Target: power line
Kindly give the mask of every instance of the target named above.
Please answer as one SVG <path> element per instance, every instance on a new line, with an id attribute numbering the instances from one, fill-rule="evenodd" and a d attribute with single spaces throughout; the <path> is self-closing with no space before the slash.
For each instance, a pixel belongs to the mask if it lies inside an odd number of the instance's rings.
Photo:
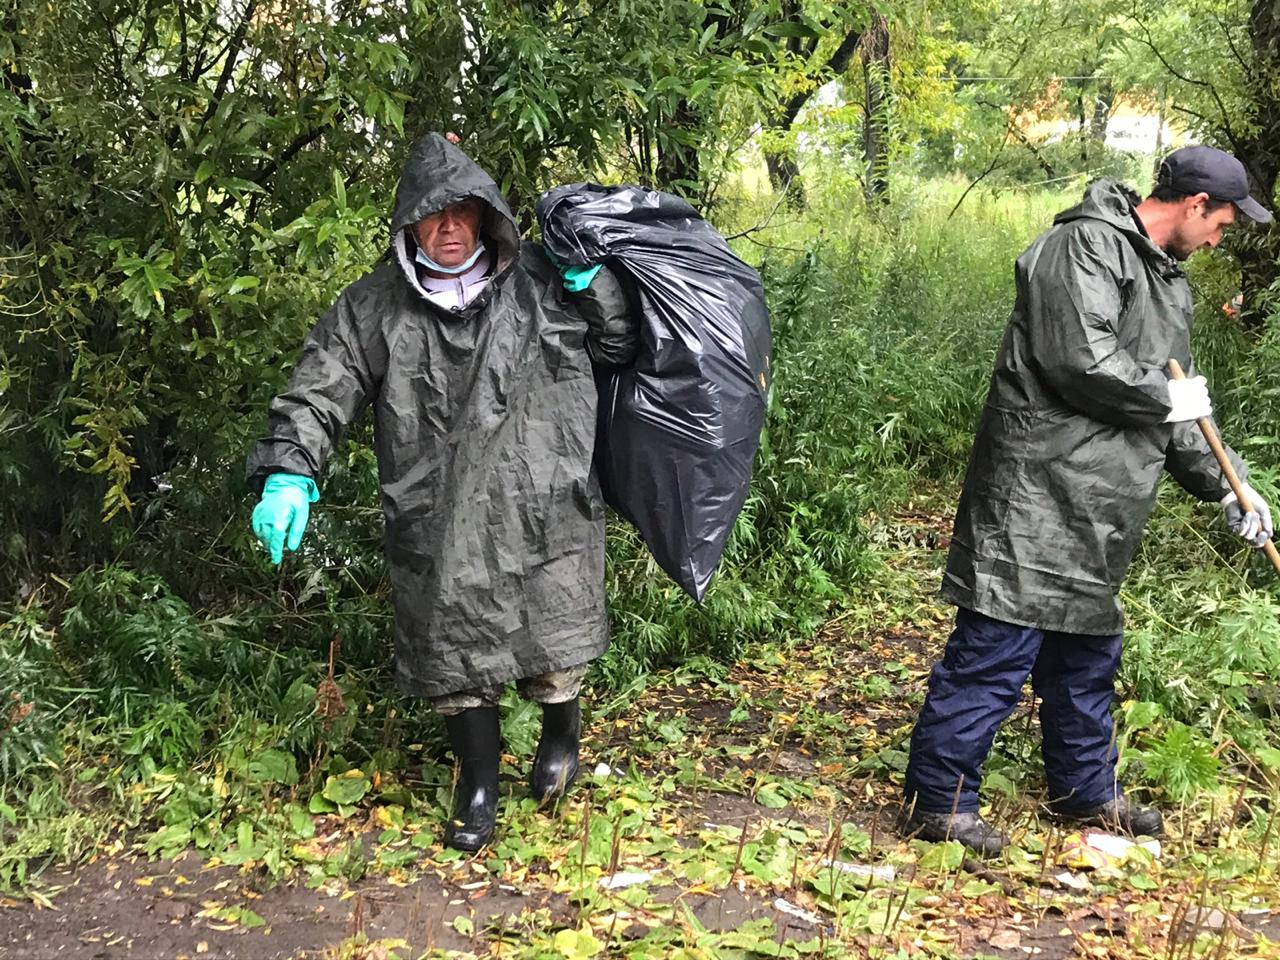
<path id="1" fill-rule="evenodd" d="M 1018 81 L 1037 80 L 1042 82 L 1053 80 L 1111 80 L 1115 78 L 1105 75 L 1069 76 L 1050 75 L 1043 77 L 1017 76 L 953 76 L 951 79 L 957 82 L 996 81 Z"/>

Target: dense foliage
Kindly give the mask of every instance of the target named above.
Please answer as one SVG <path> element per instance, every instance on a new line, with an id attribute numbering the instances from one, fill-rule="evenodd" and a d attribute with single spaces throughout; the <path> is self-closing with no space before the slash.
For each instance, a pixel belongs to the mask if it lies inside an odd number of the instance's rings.
<path id="1" fill-rule="evenodd" d="M 949 510 L 1010 298 L 1012 258 L 1078 192 L 1080 171 L 1145 175 L 1151 161 L 1098 147 L 1097 72 L 1126 64 L 1111 92 L 1148 97 L 1163 65 L 1124 54 L 1136 36 L 1173 37 L 1170 6 L 1141 21 L 1096 0 L 1047 4 L 1010 14 L 987 2 L 904 4 L 894 11 L 781 0 L 736 5 L 648 0 L 602 6 L 461 0 L 455 3 L 25 3 L 0 17 L 0 211 L 0 780 L 0 883 L 22 877 L 31 856 L 75 851 L 101 832 L 93 811 L 107 805 L 153 827 L 151 847 L 224 849 L 237 817 L 276 787 L 323 783 L 353 764 L 401 765 L 404 743 L 432 738 L 434 720 L 393 692 L 389 668 L 389 615 L 373 461 L 361 426 L 335 455 L 303 550 L 274 571 L 250 536 L 242 459 L 316 314 L 379 257 L 399 159 L 412 135 L 447 128 L 499 179 L 525 217 L 540 188 L 581 176 L 648 181 L 693 196 L 763 273 L 774 315 L 778 376 L 756 485 L 706 605 L 696 608 L 660 576 L 629 528 L 611 528 L 609 583 L 616 643 L 595 678 L 615 690 L 695 651 L 729 658 L 754 638 L 805 639 L 839 608 L 871 610 L 901 582 L 879 555 L 875 522 L 909 498 Z M 1261 572 L 1204 511 L 1169 489 L 1127 590 L 1133 641 L 1123 674 L 1135 753 L 1151 786 L 1182 798 L 1215 785 L 1228 739 L 1250 762 L 1276 767 L 1280 616 Z M 1267 321 L 1246 334 L 1216 310 L 1240 285 L 1238 266 L 1217 259 L 1194 274 L 1203 313 L 1197 348 L 1226 431 L 1255 466 L 1255 487 L 1271 494 L 1280 450 L 1280 395 L 1269 381 L 1280 347 Z M 1092 78 L 1043 110 L 1082 111 L 1080 136 L 1065 144 L 1024 145 L 1011 118 L 1045 95 L 1052 75 Z M 1220 103 L 1232 131 L 1257 129 L 1251 73 L 1215 75 L 1233 94 Z M 1211 136 L 1217 128 L 1198 85 L 1173 79 L 1159 89 Z M 882 57 L 857 42 L 874 30 L 889 31 Z M 1213 12 L 1247 25 L 1243 4 L 1221 1 Z"/>

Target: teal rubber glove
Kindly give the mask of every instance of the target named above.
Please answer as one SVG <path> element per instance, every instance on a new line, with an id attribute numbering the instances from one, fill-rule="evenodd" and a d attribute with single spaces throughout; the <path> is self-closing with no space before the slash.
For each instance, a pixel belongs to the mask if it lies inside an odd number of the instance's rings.
<path id="1" fill-rule="evenodd" d="M 562 275 L 564 287 L 570 292 L 576 293 L 586 290 L 594 278 L 602 268 L 603 264 L 576 266 L 564 264 L 544 247 L 545 254 L 555 265 Z"/>
<path id="2" fill-rule="evenodd" d="M 252 514 L 252 529 L 264 547 L 269 551 L 272 563 L 278 565 L 282 562 L 284 548 L 294 552 L 300 545 L 309 517 L 309 505 L 319 500 L 318 488 L 310 477 L 287 473 L 277 473 L 268 477 L 264 485 L 261 499 Z"/>
<path id="3" fill-rule="evenodd" d="M 576 293 L 586 290 L 594 278 L 602 268 L 602 263 L 588 266 L 569 266 L 560 268 L 562 273 L 564 286 L 568 291 Z"/>

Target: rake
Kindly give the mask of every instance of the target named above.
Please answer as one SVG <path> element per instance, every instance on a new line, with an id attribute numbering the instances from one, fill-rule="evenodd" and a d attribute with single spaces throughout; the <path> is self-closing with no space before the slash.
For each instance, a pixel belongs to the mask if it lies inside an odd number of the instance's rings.
<path id="1" fill-rule="evenodd" d="M 1254 511 L 1252 506 L 1217 434 L 1212 420 L 1206 416 L 1197 420 L 1200 431 L 1211 448 L 1232 491 L 1236 495 L 1241 510 L 1246 513 Z M 1268 539 L 1262 548 L 1277 571 L 1280 572 L 1280 554 L 1272 540 Z M 1167 364 L 1173 380 L 1185 380 L 1185 375 L 1177 360 L 1171 358 Z"/>

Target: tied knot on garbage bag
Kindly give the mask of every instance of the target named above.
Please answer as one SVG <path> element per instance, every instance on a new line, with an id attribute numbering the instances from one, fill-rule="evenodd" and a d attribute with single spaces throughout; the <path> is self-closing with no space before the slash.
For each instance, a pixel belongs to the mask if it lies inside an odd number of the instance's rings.
<path id="1" fill-rule="evenodd" d="M 604 263 L 622 279 L 640 319 L 640 348 L 635 364 L 621 369 L 598 368 L 596 374 L 600 400 L 595 462 L 606 502 L 637 528 L 658 565 L 700 603 L 749 491 L 752 466 L 764 421 L 770 382 L 771 331 L 759 274 L 731 252 L 724 238 L 681 197 L 635 186 L 606 187 L 579 182 L 550 190 L 538 200 L 537 213 L 546 249 L 559 264 L 581 267 Z"/>

